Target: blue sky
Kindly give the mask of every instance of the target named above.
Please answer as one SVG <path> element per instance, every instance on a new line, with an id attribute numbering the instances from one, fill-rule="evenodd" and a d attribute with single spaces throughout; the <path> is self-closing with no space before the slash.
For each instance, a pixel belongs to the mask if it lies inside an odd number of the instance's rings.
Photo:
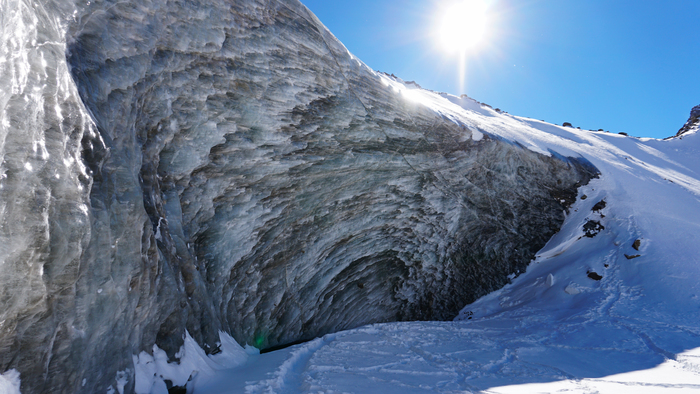
<path id="1" fill-rule="evenodd" d="M 471 97 L 514 114 L 558 123 L 569 122 L 584 129 L 604 129 L 613 132 L 627 132 L 634 136 L 662 138 L 675 134 L 687 119 L 691 108 L 700 102 L 700 0 L 607 0 L 491 0 L 491 24 L 489 38 L 480 50 L 469 54 L 466 62 L 464 87 L 460 87 L 458 56 L 441 51 L 434 38 L 436 14 L 439 5 L 449 0 L 301 0 L 353 53 L 374 69 L 394 74 L 408 81 L 413 80 L 428 89 L 456 94 L 466 93 Z"/>

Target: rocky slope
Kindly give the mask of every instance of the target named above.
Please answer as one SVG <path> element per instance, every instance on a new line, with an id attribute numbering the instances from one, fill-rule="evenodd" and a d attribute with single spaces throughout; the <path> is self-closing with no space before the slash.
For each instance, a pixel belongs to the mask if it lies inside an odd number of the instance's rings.
<path id="1" fill-rule="evenodd" d="M 575 200 L 577 188 L 598 174 L 587 160 L 534 152 L 431 109 L 385 74 L 376 73 L 350 54 L 301 3 L 295 0 L 260 0 L 202 3 L 160 0 L 137 3 L 98 1 L 82 5 L 30 0 L 1 0 L 2 31 L 0 53 L 0 153 L 0 371 L 16 369 L 21 373 L 23 392 L 86 393 L 132 389 L 132 356 L 157 344 L 175 359 L 186 329 L 203 348 L 215 354 L 220 331 L 230 332 L 238 341 L 265 349 L 372 322 L 453 318 L 464 305 L 508 282 L 509 275 L 523 271 L 534 255 L 561 226 L 567 205 Z"/>
<path id="2" fill-rule="evenodd" d="M 678 137 L 682 136 L 682 135 L 696 131 L 700 128 L 700 105 L 693 107 L 689 119 L 684 126 L 680 129 L 676 135 Z"/>

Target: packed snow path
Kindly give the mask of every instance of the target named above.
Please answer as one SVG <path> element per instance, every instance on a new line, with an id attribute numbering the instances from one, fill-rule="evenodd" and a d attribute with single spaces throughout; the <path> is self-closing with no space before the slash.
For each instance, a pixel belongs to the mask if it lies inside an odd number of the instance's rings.
<path id="1" fill-rule="evenodd" d="M 572 316 L 559 322 L 558 328 L 553 330 L 552 321 L 534 316 L 514 316 L 500 316 L 473 323 L 444 323 L 432 322 L 400 323 L 377 325 L 327 336 L 309 343 L 274 353 L 255 356 L 242 368 L 223 372 L 218 379 L 197 387 L 196 393 L 296 393 L 301 392 L 348 393 L 377 393 L 480 392 L 484 389 L 487 393 L 552 392 L 565 388 L 575 392 L 639 392 L 659 393 L 661 389 L 700 390 L 700 352 L 665 358 L 670 352 L 655 345 L 649 335 L 662 342 L 674 341 L 698 343 L 697 335 L 679 327 L 635 321 L 624 321 L 616 324 L 582 316 Z M 545 385 L 523 387 L 502 387 L 538 382 Z M 676 331 L 670 339 L 667 334 L 669 330 Z M 678 347 L 664 342 L 670 350 Z M 647 372 L 662 362 L 662 367 Z"/>

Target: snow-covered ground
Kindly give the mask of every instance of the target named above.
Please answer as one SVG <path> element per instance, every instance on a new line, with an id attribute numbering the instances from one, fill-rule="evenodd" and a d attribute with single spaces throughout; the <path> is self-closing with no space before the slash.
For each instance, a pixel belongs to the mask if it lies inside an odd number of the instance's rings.
<path id="1" fill-rule="evenodd" d="M 567 392 L 572 393 L 653 393 L 700 392 L 700 132 L 669 140 L 641 139 L 614 134 L 579 130 L 497 112 L 472 100 L 428 92 L 387 76 L 380 76 L 397 92 L 473 129 L 509 140 L 541 153 L 586 157 L 603 175 L 580 189 L 578 201 L 571 209 L 562 230 L 540 252 L 524 274 L 515 273 L 511 284 L 465 307 L 455 322 L 418 322 L 379 324 L 328 335 L 313 341 L 262 355 L 229 345 L 229 362 L 212 369 L 195 349 L 183 349 L 183 359 L 201 358 L 190 368 L 201 371 L 188 384 L 188 390 L 197 394 L 220 393 L 477 393 Z M 166 371 L 163 360 L 148 364 L 136 362 L 138 392 L 164 393 L 165 385 L 150 378 Z M 187 371 L 179 371 L 181 383 L 187 379 Z"/>

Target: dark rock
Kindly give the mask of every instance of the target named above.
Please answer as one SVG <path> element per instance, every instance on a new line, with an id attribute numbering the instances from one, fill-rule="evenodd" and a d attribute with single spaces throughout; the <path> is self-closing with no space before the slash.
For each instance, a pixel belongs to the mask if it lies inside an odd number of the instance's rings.
<path id="1" fill-rule="evenodd" d="M 641 240 L 640 239 L 636 239 L 638 240 L 635 240 L 632 246 L 635 250 L 639 251 L 639 248 L 641 244 Z"/>
<path id="2" fill-rule="evenodd" d="M 606 228 L 598 221 L 590 220 L 586 223 L 585 223 L 583 227 L 584 231 L 584 236 L 591 238 L 595 237 L 598 234 L 603 230 Z"/>
<path id="3" fill-rule="evenodd" d="M 408 81 L 404 83 L 407 85 L 413 85 L 417 87 L 418 88 L 422 88 L 417 82 L 413 81 Z"/>
<path id="4" fill-rule="evenodd" d="M 588 196 L 584 194 L 583 196 L 582 194 L 581 200 L 585 200 L 589 197 Z"/>
<path id="5" fill-rule="evenodd" d="M 592 207 L 592 211 L 597 212 L 598 212 L 605 208 L 606 206 L 606 202 L 605 200 L 601 200 Z"/>
<path id="6" fill-rule="evenodd" d="M 696 130 L 700 127 L 700 105 L 694 107 L 691 111 L 690 117 L 684 126 L 680 129 L 676 135 L 678 137 L 691 131 Z"/>
<path id="7" fill-rule="evenodd" d="M 619 135 L 628 136 L 628 133 L 624 132 L 620 132 L 618 133 Z"/>
<path id="8" fill-rule="evenodd" d="M 629 260 L 630 260 L 637 258 L 642 256 L 640 255 L 630 255 L 624 254 L 625 257 Z"/>
<path id="9" fill-rule="evenodd" d="M 568 122 L 565 122 L 561 125 L 564 127 L 573 127 L 573 125 L 572 124 Z"/>
<path id="10" fill-rule="evenodd" d="M 600 281 L 603 277 L 597 273 L 593 271 L 588 271 L 587 275 L 588 277 L 589 278 L 598 281 Z"/>
<path id="11" fill-rule="evenodd" d="M 168 394 L 187 394 L 187 388 L 182 386 L 174 386 L 170 380 L 165 380 L 166 386 L 168 390 Z"/>

